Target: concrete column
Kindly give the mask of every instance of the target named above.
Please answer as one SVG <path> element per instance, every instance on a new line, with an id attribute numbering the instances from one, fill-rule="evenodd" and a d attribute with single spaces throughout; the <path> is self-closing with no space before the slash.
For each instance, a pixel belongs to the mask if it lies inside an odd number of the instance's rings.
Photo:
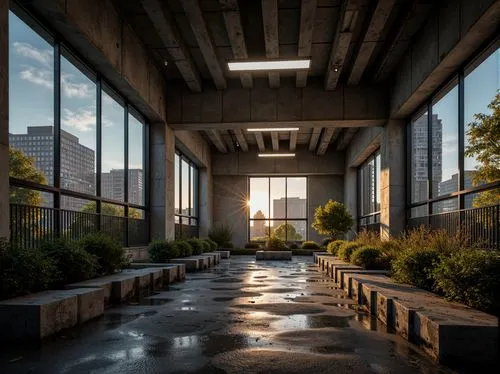
<path id="1" fill-rule="evenodd" d="M 152 239 L 173 239 L 175 235 L 174 211 L 175 207 L 174 201 L 175 197 L 174 171 L 175 151 L 175 138 L 173 132 L 164 122 L 151 124 L 150 159 L 151 167 L 150 194 L 151 214 L 150 231 Z"/>
<path id="2" fill-rule="evenodd" d="M 9 0 L 0 0 L 0 237 L 9 238 L 9 151 L 9 72 L 9 35 L 8 30 L 9 4 Z"/>
<path id="3" fill-rule="evenodd" d="M 405 204 L 406 200 L 405 185 L 405 125 L 404 121 L 398 120 L 390 120 L 384 128 L 381 145 L 381 164 L 380 183 L 381 205 L 381 226 L 380 233 L 382 239 L 387 239 L 394 236 L 398 236 L 405 228 Z"/>
<path id="4" fill-rule="evenodd" d="M 213 182 L 211 169 L 211 165 L 208 165 L 208 167 L 202 168 L 199 171 L 199 237 L 204 238 L 208 237 L 208 232 L 212 226 L 213 214 Z"/>
<path id="5" fill-rule="evenodd" d="M 347 239 L 353 239 L 357 228 L 357 205 L 358 201 L 357 190 L 357 168 L 353 167 L 346 166 L 344 177 L 344 203 L 347 209 L 351 214 L 354 220 L 354 224 L 350 231 L 347 234 Z"/>

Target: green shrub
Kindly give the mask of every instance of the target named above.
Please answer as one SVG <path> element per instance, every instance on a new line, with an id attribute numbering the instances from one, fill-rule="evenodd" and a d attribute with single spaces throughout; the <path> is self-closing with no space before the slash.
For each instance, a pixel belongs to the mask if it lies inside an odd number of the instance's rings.
<path id="1" fill-rule="evenodd" d="M 201 242 L 203 246 L 203 252 L 212 252 L 212 247 L 210 243 L 205 239 L 200 239 Z"/>
<path id="2" fill-rule="evenodd" d="M 344 240 L 336 240 L 330 242 L 327 247 L 327 251 L 331 254 L 335 256 L 337 255 L 340 248 L 340 247 L 346 243 L 348 242 Z"/>
<path id="3" fill-rule="evenodd" d="M 221 224 L 217 224 L 210 230 L 208 235 L 210 239 L 217 243 L 219 248 L 230 248 L 225 245 L 232 242 L 232 238 L 233 234 L 232 229 L 227 225 Z"/>
<path id="4" fill-rule="evenodd" d="M 390 265 L 385 259 L 383 253 L 379 248 L 368 246 L 364 246 L 356 249 L 352 254 L 350 258 L 350 262 L 354 265 L 360 266 L 367 270 L 378 269 L 388 269 Z"/>
<path id="5" fill-rule="evenodd" d="M 234 246 L 232 242 L 226 242 L 222 244 L 221 247 L 223 249 L 230 249 L 234 247 Z"/>
<path id="6" fill-rule="evenodd" d="M 284 241 L 280 239 L 275 237 L 270 237 L 266 243 L 266 249 L 268 250 L 277 251 L 288 250 Z"/>
<path id="7" fill-rule="evenodd" d="M 191 238 L 186 240 L 186 242 L 191 246 L 192 250 L 192 255 L 200 255 L 204 250 L 204 246 L 200 239 L 194 238 Z"/>
<path id="8" fill-rule="evenodd" d="M 60 277 L 55 262 L 47 256 L 46 252 L 39 250 L 15 248 L 10 246 L 5 239 L 0 239 L 0 299 L 6 299 L 41 291 L 48 289 L 50 285 L 57 281 Z"/>
<path id="9" fill-rule="evenodd" d="M 318 249 L 320 248 L 319 244 L 313 241 L 304 241 L 302 244 L 301 248 L 304 249 Z"/>
<path id="10" fill-rule="evenodd" d="M 125 255 L 125 251 L 122 246 L 106 235 L 101 233 L 97 233 L 95 234 L 91 234 L 84 237 L 79 241 L 79 245 L 87 252 L 97 257 L 98 261 L 98 269 L 99 273 L 108 274 L 112 274 L 116 271 L 121 269 L 129 265 L 129 262 Z"/>
<path id="11" fill-rule="evenodd" d="M 324 206 L 318 206 L 315 210 L 314 217 L 314 221 L 311 226 L 320 234 L 334 238 L 346 233 L 354 223 L 352 216 L 345 206 L 341 203 L 330 199 Z"/>
<path id="12" fill-rule="evenodd" d="M 295 249 L 299 249 L 299 245 L 295 243 L 291 243 L 288 247 L 293 250 Z"/>
<path id="13" fill-rule="evenodd" d="M 150 243 L 148 247 L 149 258 L 151 262 L 158 263 L 165 263 L 170 259 L 179 257 L 180 253 L 179 249 L 177 245 L 174 241 L 161 240 L 157 240 Z"/>
<path id="14" fill-rule="evenodd" d="M 260 248 L 260 247 L 259 243 L 253 242 L 249 242 L 245 244 L 245 248 L 248 249 L 256 249 Z"/>
<path id="15" fill-rule="evenodd" d="M 500 254 L 496 252 L 477 250 L 462 250 L 454 253 L 449 256 L 444 256 L 434 270 L 433 275 L 435 279 L 437 290 L 441 291 L 448 299 L 488 312 L 500 314 Z"/>
<path id="16" fill-rule="evenodd" d="M 177 245 L 177 246 L 179 250 L 179 256 L 182 257 L 188 257 L 192 255 L 193 250 L 192 246 L 185 240 L 179 239 L 174 241 L 175 245 Z"/>
<path id="17" fill-rule="evenodd" d="M 213 251 L 217 250 L 218 246 L 218 244 L 212 240 L 210 239 L 205 239 L 206 242 L 210 244 L 211 250 L 209 251 Z"/>
<path id="18" fill-rule="evenodd" d="M 78 246 L 76 242 L 71 242 L 66 239 L 57 239 L 42 243 L 40 250 L 44 252 L 55 264 L 58 270 L 57 286 L 78 282 L 92 278 L 98 275 L 99 266 L 97 257 Z"/>
<path id="19" fill-rule="evenodd" d="M 410 284 L 430 291 L 434 290 L 434 283 L 433 272 L 435 267 L 439 264 L 440 258 L 440 252 L 434 249 L 433 248 L 422 248 L 411 248 L 401 251 L 393 260 L 391 264 L 392 268 L 392 276 L 396 281 Z"/>
<path id="20" fill-rule="evenodd" d="M 340 247 L 337 253 L 337 256 L 343 260 L 349 262 L 352 254 L 356 249 L 362 246 L 362 244 L 361 243 L 353 242 L 344 242 Z"/>

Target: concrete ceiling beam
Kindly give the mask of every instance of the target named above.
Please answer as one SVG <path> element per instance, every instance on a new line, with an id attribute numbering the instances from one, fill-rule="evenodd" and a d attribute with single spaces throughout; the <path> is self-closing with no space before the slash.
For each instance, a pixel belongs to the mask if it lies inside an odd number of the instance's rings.
<path id="1" fill-rule="evenodd" d="M 311 57 L 311 51 L 313 32 L 314 28 L 317 0 L 302 0 L 301 5 L 300 28 L 298 51 L 298 57 Z M 307 83 L 308 71 L 298 71 L 296 74 L 296 87 L 306 87 Z"/>
<path id="2" fill-rule="evenodd" d="M 224 21 L 234 58 L 237 60 L 246 60 L 248 57 L 244 35 L 239 8 L 237 0 L 219 0 L 223 13 Z M 249 89 L 253 87 L 253 81 L 251 73 L 247 72 L 241 72 L 240 77 L 242 87 Z"/>
<path id="3" fill-rule="evenodd" d="M 313 127 L 313 130 L 310 138 L 309 147 L 308 146 L 309 151 L 314 152 L 316 149 L 320 136 L 322 129 L 321 127 Z"/>
<path id="4" fill-rule="evenodd" d="M 242 130 L 240 129 L 233 129 L 233 131 L 240 147 L 242 151 L 247 152 L 248 150 L 248 144 Z"/>
<path id="5" fill-rule="evenodd" d="M 317 155 L 324 155 L 326 152 L 328 147 L 331 142 L 334 135 L 340 131 L 341 130 L 339 130 L 335 128 L 327 128 L 323 133 L 317 149 Z"/>
<path id="6" fill-rule="evenodd" d="M 234 143 L 233 140 L 232 136 L 228 130 L 227 132 L 227 136 L 223 136 L 223 138 L 225 141 L 226 146 L 229 152 L 233 153 L 236 152 L 236 148 Z"/>
<path id="7" fill-rule="evenodd" d="M 225 77 L 218 60 L 215 47 L 210 34 L 208 31 L 204 17 L 198 0 L 183 0 L 181 3 L 189 22 L 194 35 L 212 78 L 217 89 L 225 89 L 227 85 Z"/>
<path id="8" fill-rule="evenodd" d="M 141 0 L 142 5 L 153 25 L 168 53 L 173 60 L 184 80 L 192 92 L 202 92 L 202 82 L 188 49 L 181 37 L 176 25 L 173 17 L 166 5 L 158 0 Z"/>
<path id="9" fill-rule="evenodd" d="M 336 149 L 338 151 L 342 151 L 346 149 L 354 136 L 359 130 L 358 128 L 352 128 L 348 129 L 345 129 L 339 139 Z"/>
<path id="10" fill-rule="evenodd" d="M 266 56 L 268 58 L 279 58 L 279 46 L 278 23 L 278 0 L 262 0 L 262 8 L 264 32 Z M 280 76 L 279 72 L 269 72 L 268 75 L 270 88 L 278 88 L 280 85 Z"/>
<path id="11" fill-rule="evenodd" d="M 273 151 L 279 151 L 279 137 L 278 132 L 274 131 L 272 131 L 271 134 L 271 138 Z"/>
<path id="12" fill-rule="evenodd" d="M 297 135 L 298 135 L 297 131 L 291 131 L 290 136 L 290 143 L 289 148 L 291 152 L 294 152 L 296 150 L 297 140 Z"/>
<path id="13" fill-rule="evenodd" d="M 344 69 L 345 62 L 349 52 L 354 33 L 362 24 L 364 12 L 361 12 L 368 2 L 365 0 L 345 0 L 342 4 L 338 23 L 331 50 L 330 57 L 325 74 L 325 80 L 324 84 L 325 90 L 336 90 L 339 79 Z"/>
<path id="14" fill-rule="evenodd" d="M 217 130 L 207 130 L 206 132 L 209 138 L 219 152 L 223 153 L 227 153 L 227 149 L 224 141 L 219 131 Z"/>
<path id="15" fill-rule="evenodd" d="M 369 25 L 357 55 L 348 80 L 348 84 L 353 85 L 358 85 L 377 48 L 382 45 L 384 32 L 389 25 L 389 21 L 391 14 L 395 8 L 396 0 L 379 0 L 371 18 Z"/>
<path id="16" fill-rule="evenodd" d="M 256 131 L 255 136 L 259 151 L 261 152 L 265 152 L 265 145 L 262 133 L 261 132 L 257 132 Z"/>

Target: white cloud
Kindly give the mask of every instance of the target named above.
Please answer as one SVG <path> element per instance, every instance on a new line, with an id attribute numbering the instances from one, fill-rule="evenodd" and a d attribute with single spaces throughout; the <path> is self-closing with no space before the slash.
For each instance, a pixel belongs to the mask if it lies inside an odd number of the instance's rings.
<path id="1" fill-rule="evenodd" d="M 35 47 L 28 43 L 20 42 L 14 42 L 13 44 L 15 52 L 19 55 L 36 61 L 48 67 L 52 66 L 53 56 L 53 51 L 50 49 L 42 50 Z"/>
<path id="2" fill-rule="evenodd" d="M 93 131 L 96 125 L 96 121 L 95 108 L 90 107 L 86 108 L 82 108 L 76 111 L 76 112 L 66 108 L 63 109 L 62 116 L 62 123 L 63 125 L 77 129 L 78 131 L 85 132 Z"/>
<path id="3" fill-rule="evenodd" d="M 71 74 L 61 73 L 61 86 L 62 92 L 66 97 L 71 98 L 84 98 L 91 97 L 92 93 L 95 89 L 89 84 L 85 83 L 76 83 L 71 81 L 73 76 Z"/>
<path id="4" fill-rule="evenodd" d="M 25 80 L 31 83 L 42 86 L 49 89 L 53 89 L 53 75 L 52 71 L 40 69 L 30 66 L 24 66 L 20 74 L 21 79 Z"/>

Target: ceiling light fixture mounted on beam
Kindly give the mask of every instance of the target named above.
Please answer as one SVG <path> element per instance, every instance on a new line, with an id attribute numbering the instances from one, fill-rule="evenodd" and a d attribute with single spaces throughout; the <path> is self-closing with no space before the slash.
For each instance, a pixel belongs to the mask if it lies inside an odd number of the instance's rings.
<path id="1" fill-rule="evenodd" d="M 228 62 L 228 67 L 229 71 L 268 71 L 291 70 L 300 70 L 309 69 L 311 61 L 310 59 L 297 59 L 295 60 L 274 60 L 252 61 L 238 61 Z"/>
<path id="2" fill-rule="evenodd" d="M 295 157 L 295 153 L 260 153 L 259 152 L 258 157 L 268 158 L 275 157 Z"/>
<path id="3" fill-rule="evenodd" d="M 297 127 L 291 127 L 289 128 L 248 128 L 247 131 L 250 132 L 274 132 L 274 131 L 278 132 L 297 131 L 300 129 Z"/>

